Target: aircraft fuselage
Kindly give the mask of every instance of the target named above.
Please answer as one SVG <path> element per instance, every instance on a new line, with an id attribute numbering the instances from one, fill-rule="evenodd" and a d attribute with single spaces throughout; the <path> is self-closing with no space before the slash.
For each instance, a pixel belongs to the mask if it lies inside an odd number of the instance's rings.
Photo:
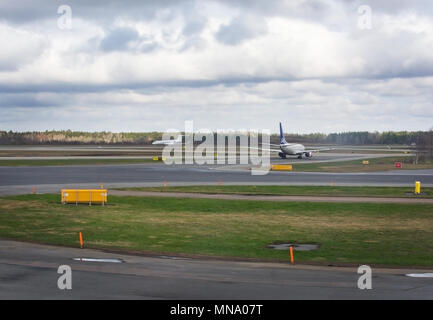
<path id="1" fill-rule="evenodd" d="M 305 146 L 301 144 L 297 144 L 287 143 L 285 144 L 281 144 L 280 147 L 281 150 L 284 154 L 289 155 L 302 155 L 305 151 Z"/>

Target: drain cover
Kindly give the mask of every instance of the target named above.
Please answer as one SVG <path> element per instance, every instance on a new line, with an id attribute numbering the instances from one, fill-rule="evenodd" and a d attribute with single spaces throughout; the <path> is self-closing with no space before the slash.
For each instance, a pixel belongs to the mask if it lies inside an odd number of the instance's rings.
<path id="1" fill-rule="evenodd" d="M 296 251 L 308 251 L 315 250 L 319 249 L 320 245 L 318 244 L 302 244 L 284 243 L 280 243 L 278 244 L 271 244 L 267 246 L 268 248 L 278 250 L 289 250 L 290 246 L 293 246 L 293 249 Z"/>
<path id="2" fill-rule="evenodd" d="M 124 262 L 120 259 L 108 259 L 90 258 L 74 258 L 72 259 L 76 261 L 89 262 L 97 262 L 114 263 L 122 263 Z"/>

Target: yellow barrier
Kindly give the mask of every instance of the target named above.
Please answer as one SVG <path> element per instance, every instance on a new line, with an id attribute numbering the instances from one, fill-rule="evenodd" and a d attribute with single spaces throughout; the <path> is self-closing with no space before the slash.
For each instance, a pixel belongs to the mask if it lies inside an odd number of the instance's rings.
<path id="1" fill-rule="evenodd" d="M 270 169 L 273 171 L 291 171 L 292 169 L 292 165 L 271 165 Z"/>
<path id="2" fill-rule="evenodd" d="M 421 185 L 420 181 L 416 181 L 415 184 L 415 192 L 413 193 L 417 194 L 420 194 L 421 192 Z"/>
<path id="3" fill-rule="evenodd" d="M 362 162 L 363 165 L 368 165 L 369 164 L 369 160 L 365 160 L 363 161 Z"/>
<path id="4" fill-rule="evenodd" d="M 89 205 L 94 204 L 100 204 L 104 205 L 107 201 L 107 189 L 61 189 L 61 200 L 62 204 L 71 203 L 76 203 L 74 204 L 83 203 L 88 203 Z"/>
<path id="5" fill-rule="evenodd" d="M 152 157 L 153 161 L 164 161 L 167 159 L 163 157 L 153 157 L 153 159 Z"/>

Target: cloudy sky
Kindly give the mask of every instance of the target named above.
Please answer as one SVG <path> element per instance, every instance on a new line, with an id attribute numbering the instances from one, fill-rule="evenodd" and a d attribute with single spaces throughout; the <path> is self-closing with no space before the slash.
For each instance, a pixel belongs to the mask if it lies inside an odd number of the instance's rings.
<path id="1" fill-rule="evenodd" d="M 433 4 L 431 0 L 407 1 L 296 0 L 266 1 L 216 0 L 212 1 L 150 0 L 111 1 L 0 0 L 0 130 L 35 130 L 66 129 L 92 131 L 161 131 L 171 128 L 183 129 L 185 120 L 194 120 L 195 128 L 224 129 L 268 129 L 277 133 L 279 120 L 283 122 L 287 132 L 299 133 L 359 130 L 379 131 L 394 130 L 427 130 L 433 126 Z"/>

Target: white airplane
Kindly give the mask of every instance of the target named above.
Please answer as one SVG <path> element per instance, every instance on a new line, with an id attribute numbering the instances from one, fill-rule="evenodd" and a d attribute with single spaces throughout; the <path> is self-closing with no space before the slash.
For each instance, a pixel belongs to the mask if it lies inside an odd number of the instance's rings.
<path id="1" fill-rule="evenodd" d="M 278 154 L 281 158 L 285 159 L 287 155 L 292 156 L 298 156 L 299 160 L 300 159 L 305 155 L 306 158 L 310 158 L 313 156 L 313 152 L 328 150 L 332 150 L 328 148 L 324 149 L 306 150 L 305 146 L 301 144 L 297 143 L 289 143 L 285 140 L 281 122 L 280 123 L 280 145 L 270 144 L 270 146 L 275 146 L 279 147 L 279 150 L 273 149 L 268 150 L 271 152 L 278 152 Z"/>
<path id="2" fill-rule="evenodd" d="M 179 135 L 174 141 L 173 139 L 167 140 L 157 140 L 151 143 L 154 145 L 172 145 L 180 143 L 182 143 L 182 135 Z"/>

